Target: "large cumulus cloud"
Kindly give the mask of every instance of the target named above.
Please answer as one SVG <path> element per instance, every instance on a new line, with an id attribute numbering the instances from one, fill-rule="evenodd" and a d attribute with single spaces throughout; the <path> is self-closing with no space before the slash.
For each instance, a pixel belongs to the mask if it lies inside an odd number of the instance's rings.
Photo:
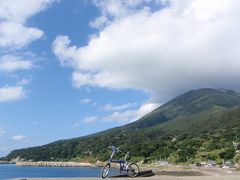
<path id="1" fill-rule="evenodd" d="M 93 35 L 86 46 L 78 47 L 71 45 L 71 41 L 67 36 L 59 35 L 55 40 L 53 44 L 53 50 L 63 66 L 69 66 L 73 68 L 72 78 L 74 86 L 78 87 L 87 86 L 96 86 L 113 89 L 123 89 L 128 88 L 139 89 L 151 93 L 153 101 L 163 101 L 187 90 L 205 87 L 239 89 L 240 85 L 237 82 L 240 77 L 240 73 L 239 69 L 240 65 L 240 43 L 239 39 L 240 29 L 240 2 L 235 0 L 199 0 L 185 1 L 177 0 L 175 1 L 169 1 L 166 7 L 153 10 L 146 4 L 134 11 L 125 11 L 124 15 L 109 18 L 106 14 L 107 9 L 103 4 L 100 8 L 104 8 L 104 17 L 109 22 L 101 27 L 98 34 Z M 136 6 L 126 7 L 136 9 Z"/>

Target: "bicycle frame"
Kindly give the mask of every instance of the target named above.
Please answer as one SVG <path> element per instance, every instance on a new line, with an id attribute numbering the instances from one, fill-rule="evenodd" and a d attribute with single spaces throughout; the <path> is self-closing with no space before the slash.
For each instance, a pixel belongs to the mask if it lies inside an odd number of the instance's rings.
<path id="1" fill-rule="evenodd" d="M 113 158 L 116 152 L 121 152 L 118 147 L 117 149 L 115 146 L 112 146 L 111 149 L 112 149 L 112 153 L 108 162 L 111 163 L 118 163 L 120 166 L 120 171 L 126 171 L 129 165 L 127 161 L 127 158 L 129 154 L 129 152 L 126 153 L 125 156 L 124 160 L 113 160 Z"/>
<path id="2" fill-rule="evenodd" d="M 112 153 L 110 157 L 110 158 L 105 166 L 103 166 L 101 173 L 102 178 L 106 178 L 108 175 L 111 167 L 111 163 L 118 163 L 120 166 L 120 175 L 122 171 L 126 171 L 127 175 L 131 177 L 136 177 L 139 171 L 139 168 L 137 164 L 132 162 L 127 162 L 127 157 L 128 159 L 129 152 L 126 153 L 124 160 L 113 160 L 113 158 L 116 152 L 122 152 L 119 150 L 120 149 L 114 146 L 110 147 L 112 149 Z"/>

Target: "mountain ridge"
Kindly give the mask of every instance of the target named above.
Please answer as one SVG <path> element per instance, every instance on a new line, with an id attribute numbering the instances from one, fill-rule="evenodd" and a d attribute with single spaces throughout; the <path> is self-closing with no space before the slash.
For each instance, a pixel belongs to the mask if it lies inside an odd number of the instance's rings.
<path id="1" fill-rule="evenodd" d="M 193 161 L 206 158 L 206 156 L 211 159 L 220 161 L 224 153 L 228 159 L 234 159 L 234 150 L 231 144 L 231 140 L 236 140 L 240 135 L 240 93 L 230 90 L 204 88 L 199 90 L 192 90 L 180 95 L 139 119 L 139 120 L 127 125 L 121 126 L 83 137 L 57 141 L 46 145 L 12 151 L 7 157 L 8 159 L 20 157 L 26 160 L 31 160 L 35 161 L 42 160 L 84 160 L 107 160 L 109 153 L 105 147 L 113 144 L 132 151 L 135 156 L 136 160 L 149 158 L 153 160 L 163 158 L 176 163 L 180 162 Z M 182 148 L 181 152 L 177 151 Z M 212 146 L 216 148 L 208 148 Z"/>

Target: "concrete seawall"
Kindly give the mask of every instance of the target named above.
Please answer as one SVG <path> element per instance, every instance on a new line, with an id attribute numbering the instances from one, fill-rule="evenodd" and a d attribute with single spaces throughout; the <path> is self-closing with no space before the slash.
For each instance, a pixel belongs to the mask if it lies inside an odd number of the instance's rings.
<path id="1" fill-rule="evenodd" d="M 90 163 L 85 163 L 69 162 L 50 162 L 44 161 L 40 161 L 38 162 L 16 162 L 16 165 L 19 166 L 31 166 L 48 167 L 91 167 L 94 166 Z"/>

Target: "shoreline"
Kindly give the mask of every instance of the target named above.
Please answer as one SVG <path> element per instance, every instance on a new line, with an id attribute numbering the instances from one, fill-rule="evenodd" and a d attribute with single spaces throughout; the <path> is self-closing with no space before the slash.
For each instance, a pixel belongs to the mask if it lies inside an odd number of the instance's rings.
<path id="1" fill-rule="evenodd" d="M 151 169 L 153 173 L 153 176 L 149 177 L 139 177 L 133 178 L 137 180 L 139 179 L 160 180 L 216 180 L 236 180 L 240 179 L 240 172 L 235 170 L 216 168 L 193 167 L 179 166 L 140 166 L 140 172 L 142 172 L 147 169 Z M 19 166 L 35 166 L 58 167 L 97 167 L 96 164 L 86 163 L 80 162 L 82 163 L 70 162 L 47 162 L 41 161 L 39 162 L 17 162 L 16 164 Z M 69 180 L 71 179 L 76 180 L 80 180 L 101 179 L 99 178 L 86 178 L 82 177 L 76 178 L 70 177 L 72 178 L 18 178 L 18 180 Z M 110 177 L 107 179 L 122 180 L 126 180 L 131 178 L 125 177 Z"/>
<path id="2" fill-rule="evenodd" d="M 154 175 L 153 177 L 161 177 L 165 176 L 170 177 L 204 177 L 209 176 L 214 177 L 218 176 L 219 177 L 224 176 L 222 177 L 237 176 L 240 180 L 240 171 L 228 169 L 225 169 L 217 167 L 212 167 L 208 168 L 204 167 L 176 165 L 161 166 L 151 165 L 140 165 L 139 163 L 140 172 L 148 171 L 152 171 Z M 28 167 L 26 166 L 39 167 L 91 167 L 101 167 L 105 164 L 104 163 L 99 161 L 95 163 L 83 162 L 52 162 L 46 161 L 32 162 L 18 161 L 20 162 L 16 162 L 16 166 L 23 166 Z M 117 168 L 117 166 L 112 166 L 112 168 Z"/>
<path id="3" fill-rule="evenodd" d="M 231 171 L 232 172 L 237 172 L 240 176 L 240 171 L 238 170 L 229 169 L 225 169 L 218 167 L 201 167 L 189 165 L 163 165 L 165 166 L 159 165 L 139 164 L 138 164 L 140 169 L 143 170 L 152 170 L 155 172 L 159 172 L 159 170 L 166 171 L 166 172 L 170 170 L 181 171 L 192 171 L 211 172 L 227 172 Z M 34 162 L 28 161 L 17 161 L 15 162 L 9 162 L 6 164 L 14 164 L 17 166 L 24 166 L 43 167 L 102 167 L 107 163 L 105 162 L 98 161 L 94 163 L 86 162 L 73 162 L 69 161 L 65 162 L 61 161 L 38 161 Z M 114 168 L 118 168 L 118 164 L 112 164 L 113 169 Z"/>
<path id="4" fill-rule="evenodd" d="M 34 162 L 18 161 L 20 162 L 16 162 L 16 166 L 26 166 L 43 167 L 97 167 L 97 166 L 90 163 L 84 162 L 58 162 L 42 161 Z"/>

